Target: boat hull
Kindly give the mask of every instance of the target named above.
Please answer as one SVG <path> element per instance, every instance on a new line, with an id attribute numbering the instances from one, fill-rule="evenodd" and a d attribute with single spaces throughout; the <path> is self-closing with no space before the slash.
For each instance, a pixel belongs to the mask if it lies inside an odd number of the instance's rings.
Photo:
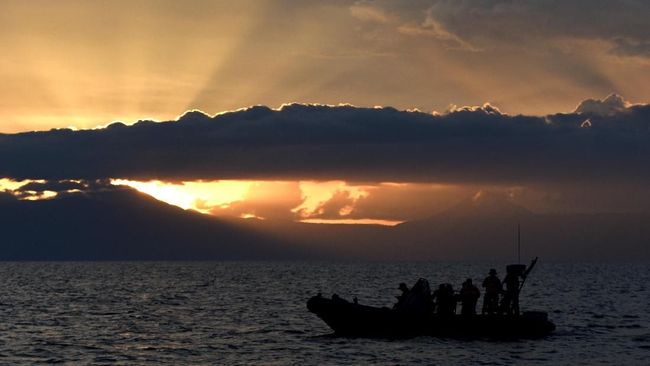
<path id="1" fill-rule="evenodd" d="M 387 308 L 379 308 L 351 303 L 341 299 L 329 299 L 321 297 L 312 297 L 307 303 L 308 309 L 320 318 L 338 335 L 356 337 L 387 337 L 392 338 L 422 336 L 457 337 L 469 337 L 532 338 L 546 336 L 555 330 L 555 325 L 547 319 L 546 313 L 538 312 L 529 312 L 518 316 L 510 315 L 450 315 L 446 316 L 431 314 L 411 314 Z"/>

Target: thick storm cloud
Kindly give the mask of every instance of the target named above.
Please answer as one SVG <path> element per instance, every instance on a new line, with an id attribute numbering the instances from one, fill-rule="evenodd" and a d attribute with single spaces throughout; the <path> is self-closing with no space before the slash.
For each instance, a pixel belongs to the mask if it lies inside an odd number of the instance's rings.
<path id="1" fill-rule="evenodd" d="M 334 106 L 291 104 L 277 110 L 259 106 L 211 117 L 196 111 L 186 113 L 176 121 L 163 122 L 141 121 L 130 127 L 117 122 L 101 129 L 73 131 L 68 129 L 0 135 L 0 177 L 53 180 L 118 178 L 176 180 L 211 179 L 341 179 L 361 181 L 428 181 L 461 183 L 594 182 L 650 182 L 650 105 L 628 105 L 605 108 L 619 99 L 609 98 L 602 102 L 592 100 L 575 112 L 541 117 L 508 115 L 491 106 L 456 109 L 444 115 L 402 111 L 391 108 L 360 108 L 346 105 Z"/>

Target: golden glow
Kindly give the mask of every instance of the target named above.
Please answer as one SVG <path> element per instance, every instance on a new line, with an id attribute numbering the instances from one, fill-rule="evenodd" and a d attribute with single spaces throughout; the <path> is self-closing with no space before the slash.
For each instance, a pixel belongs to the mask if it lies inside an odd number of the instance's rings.
<path id="1" fill-rule="evenodd" d="M 322 205 L 331 199 L 336 192 L 345 192 L 353 202 L 368 195 L 368 190 L 369 186 L 351 186 L 343 181 L 328 181 L 324 182 L 308 181 L 301 181 L 300 186 L 303 196 L 303 203 L 291 211 L 305 218 L 322 213 Z M 342 216 L 349 215 L 353 210 L 353 206 L 347 205 L 339 210 Z"/>
<path id="2" fill-rule="evenodd" d="M 21 187 L 29 183 L 44 183 L 47 181 L 41 180 L 25 180 L 17 181 L 10 179 L 4 178 L 0 178 L 0 191 L 8 192 L 14 194 L 18 199 L 23 200 L 28 200 L 33 201 L 47 199 L 52 198 L 57 196 L 57 192 L 47 190 L 39 192 L 30 190 L 16 191 Z"/>
<path id="3" fill-rule="evenodd" d="M 393 220 L 367 219 L 306 219 L 299 221 L 304 223 L 319 224 L 360 224 L 371 225 L 394 226 L 404 222 L 405 221 Z"/>
<path id="4" fill-rule="evenodd" d="M 247 213 L 243 213 L 245 214 L 241 214 L 239 217 L 243 219 L 254 219 L 265 220 L 265 218 L 259 217 L 253 214 Z"/>
<path id="5" fill-rule="evenodd" d="M 110 182 L 116 185 L 127 185 L 141 192 L 148 194 L 157 199 L 184 209 L 192 209 L 204 213 L 210 213 L 210 208 L 218 206 L 226 207 L 233 202 L 242 200 L 254 182 L 246 181 L 212 181 L 169 183 L 160 181 L 153 181 L 143 182 L 119 179 L 115 179 Z"/>
<path id="6" fill-rule="evenodd" d="M 473 106 L 490 100 L 511 113 L 539 114 L 568 111 L 586 96 L 605 95 L 615 90 L 639 102 L 650 98 L 647 57 L 630 58 L 611 53 L 612 40 L 556 36 L 521 47 L 481 48 L 481 52 L 465 52 L 448 46 L 449 41 L 463 41 L 432 18 L 423 29 L 427 11 L 402 12 L 367 2 L 310 2 L 298 5 L 279 1 L 220 1 L 196 0 L 188 4 L 172 1 L 65 1 L 8 1 L 2 2 L 0 42 L 3 51 L 0 61 L 0 132 L 12 132 L 67 127 L 90 128 L 117 120 L 131 123 L 141 119 L 169 120 L 188 109 L 198 108 L 213 113 L 260 104 L 275 107 L 290 101 L 335 104 L 342 102 L 363 106 L 390 105 L 399 109 L 442 110 L 450 103 Z"/>
<path id="7" fill-rule="evenodd" d="M 343 181 L 255 181 L 233 180 L 170 182 L 160 181 L 138 181 L 122 179 L 112 179 L 111 184 L 128 186 L 159 200 L 178 207 L 220 217 L 327 224 L 352 224 L 393 225 L 444 210 L 468 194 L 467 190 L 459 187 L 435 184 L 392 183 L 354 184 Z M 56 197 L 58 193 L 50 190 L 39 191 L 19 189 L 27 183 L 47 184 L 42 180 L 29 180 L 19 181 L 3 178 L 0 182 L 0 191 L 6 191 L 21 200 L 41 200 Z M 64 190 L 67 194 L 84 191 L 88 187 Z M 84 181 L 72 181 L 85 186 Z M 470 188 L 471 194 L 477 193 Z"/>
<path id="8" fill-rule="evenodd" d="M 369 196 L 371 191 L 383 185 L 351 185 L 343 181 L 242 181 L 232 180 L 187 182 L 173 183 L 158 181 L 150 181 L 144 182 L 120 179 L 110 181 L 115 185 L 126 185 L 162 201 L 179 207 L 217 216 L 223 216 L 250 219 L 273 219 L 290 220 L 308 223 L 335 224 L 360 224 L 395 225 L 403 221 L 379 219 L 368 217 L 354 217 L 357 202 L 361 199 Z M 399 185 L 387 183 L 386 187 L 398 187 Z"/>
<path id="9" fill-rule="evenodd" d="M 12 191 L 28 183 L 28 181 L 17 181 L 10 179 L 4 178 L 0 178 L 0 191 L 4 191 L 7 190 Z"/>
<path id="10" fill-rule="evenodd" d="M 0 33 L 0 44 L 6 52 L 0 59 L 0 95 L 2 104 L 0 132 L 12 132 L 76 126 L 80 128 L 90 128 L 116 120 L 132 123 L 140 119 L 170 120 L 190 107 L 202 107 L 194 100 L 208 88 L 212 88 L 212 78 L 216 71 L 230 60 L 251 27 L 258 23 L 266 6 L 262 4 L 245 4 L 204 2 L 196 1 L 190 6 L 154 1 L 135 1 L 126 6 L 123 2 L 96 4 L 89 2 L 67 1 L 56 4 L 33 4 L 18 2 L 4 4 L 0 19 L 4 31 Z M 241 101 L 219 97 L 223 104 L 215 109 L 213 104 L 208 110 L 215 111 L 242 107 Z M 237 86 L 231 85 L 219 94 L 232 95 Z"/>
<path id="11" fill-rule="evenodd" d="M 57 192 L 47 190 L 42 192 L 27 191 L 25 192 L 31 195 L 29 195 L 24 197 L 23 199 L 28 200 L 40 200 L 52 198 L 57 196 Z"/>

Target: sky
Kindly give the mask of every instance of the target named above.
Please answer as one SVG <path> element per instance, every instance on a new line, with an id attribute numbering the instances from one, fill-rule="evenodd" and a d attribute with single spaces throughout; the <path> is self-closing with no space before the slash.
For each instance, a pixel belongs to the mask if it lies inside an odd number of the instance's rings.
<path id="1" fill-rule="evenodd" d="M 494 104 L 507 113 L 540 115 L 571 111 L 585 98 L 602 98 L 614 92 L 637 104 L 650 100 L 650 30 L 647 20 L 650 10 L 648 1 L 614 0 L 567 1 L 296 1 L 283 0 L 255 1 L 77 1 L 3 0 L 0 18 L 0 121 L 0 132 L 13 132 L 61 127 L 91 128 L 119 120 L 132 123 L 140 119 L 170 120 L 190 109 L 199 109 L 211 114 L 260 104 L 276 108 L 288 102 L 337 104 L 342 102 L 365 107 L 380 106 L 443 112 L 451 106 Z"/>
<path id="2" fill-rule="evenodd" d="M 78 1 L 0 0 L 0 181 L 0 188 L 24 199 L 54 198 L 58 192 L 83 191 L 86 181 L 101 180 L 125 184 L 179 207 L 217 216 L 319 222 L 395 224 L 436 214 L 486 191 L 537 212 L 647 212 L 650 153 L 650 3 L 646 1 L 497 1 L 429 0 L 399 1 Z"/>

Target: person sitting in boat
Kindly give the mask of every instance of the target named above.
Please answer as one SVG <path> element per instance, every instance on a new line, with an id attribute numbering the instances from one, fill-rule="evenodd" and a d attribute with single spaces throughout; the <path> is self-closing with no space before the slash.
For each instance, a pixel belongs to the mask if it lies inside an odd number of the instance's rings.
<path id="1" fill-rule="evenodd" d="M 432 298 L 434 302 L 435 306 L 435 310 L 437 314 L 442 315 L 451 315 L 455 314 L 456 310 L 456 301 L 453 288 L 451 284 L 440 284 L 438 289 L 433 292 Z"/>
<path id="2" fill-rule="evenodd" d="M 503 290 L 501 281 L 497 275 L 497 271 L 494 269 L 490 269 L 488 277 L 485 278 L 481 286 L 485 288 L 485 291 L 482 310 L 482 314 L 495 314 L 499 312 L 499 297 Z"/>
<path id="3" fill-rule="evenodd" d="M 458 298 L 461 303 L 461 315 L 476 315 L 476 305 L 478 300 L 480 296 L 480 292 L 478 288 L 473 284 L 471 279 L 467 279 L 462 285 Z"/>
<path id="4" fill-rule="evenodd" d="M 407 313 L 411 316 L 425 316 L 431 314 L 433 311 L 433 304 L 431 300 L 431 292 L 428 281 L 425 279 L 420 278 L 410 289 L 405 285 L 399 287 L 403 292 L 402 296 L 398 298 L 399 302 L 394 307 L 396 311 Z"/>
<path id="5" fill-rule="evenodd" d="M 401 294 L 397 296 L 396 297 L 398 301 L 397 302 L 393 307 L 393 308 L 397 308 L 399 305 L 403 303 L 407 296 L 410 290 L 406 284 L 406 283 L 400 283 L 398 287 L 398 288 L 401 292 Z"/>

